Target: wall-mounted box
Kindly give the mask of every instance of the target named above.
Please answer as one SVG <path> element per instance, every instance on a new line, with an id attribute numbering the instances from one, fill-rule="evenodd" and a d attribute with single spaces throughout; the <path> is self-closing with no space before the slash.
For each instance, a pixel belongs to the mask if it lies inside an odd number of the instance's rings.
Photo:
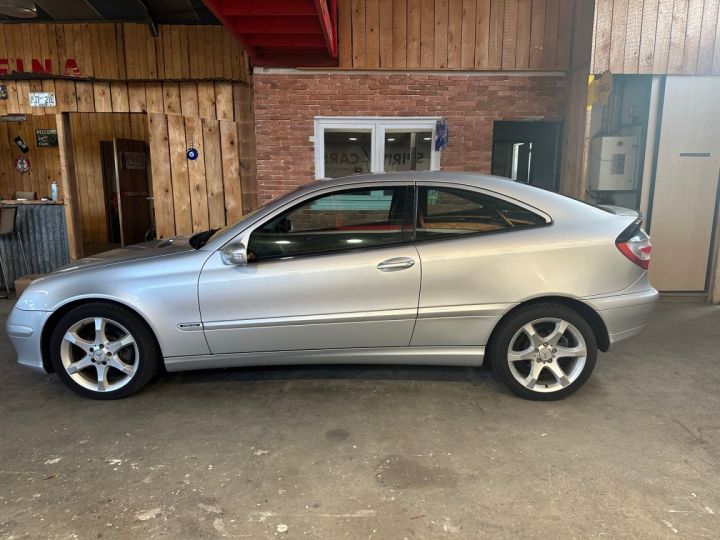
<path id="1" fill-rule="evenodd" d="M 600 136 L 592 139 L 590 146 L 589 175 L 589 190 L 594 191 L 631 191 L 636 189 L 636 166 L 638 143 L 637 137 Z"/>

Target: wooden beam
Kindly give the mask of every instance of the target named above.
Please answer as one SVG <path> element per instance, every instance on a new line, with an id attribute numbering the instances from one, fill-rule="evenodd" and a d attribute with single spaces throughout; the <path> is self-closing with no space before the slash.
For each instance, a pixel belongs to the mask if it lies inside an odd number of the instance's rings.
<path id="1" fill-rule="evenodd" d="M 306 16 L 296 17 L 289 17 L 277 16 L 269 18 L 265 17 L 248 17 L 244 16 L 234 18 L 232 25 L 234 32 L 241 34 L 247 34 L 251 33 L 258 34 L 262 33 L 281 34 L 285 33 L 290 34 L 321 34 L 321 28 L 317 16 L 310 17 Z"/>
<path id="2" fill-rule="evenodd" d="M 221 2 L 220 9 L 223 15 L 230 16 L 264 16 L 287 15 L 300 16 L 304 15 L 313 16 L 317 15 L 315 6 L 312 1 L 304 0 L 273 0 L 269 2 L 257 2 L 257 0 L 234 0 L 231 2 Z"/>
<path id="3" fill-rule="evenodd" d="M 55 114 L 60 159 L 61 187 L 63 195 L 70 260 L 74 261 L 83 257 L 83 242 L 82 227 L 80 220 L 79 195 L 77 185 L 77 177 L 74 159 L 72 137 L 70 125 L 69 113 Z"/>

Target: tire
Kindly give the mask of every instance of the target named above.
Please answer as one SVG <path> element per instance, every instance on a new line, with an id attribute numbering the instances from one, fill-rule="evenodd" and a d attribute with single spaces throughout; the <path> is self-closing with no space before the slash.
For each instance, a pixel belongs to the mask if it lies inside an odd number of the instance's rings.
<path id="1" fill-rule="evenodd" d="M 576 391 L 587 381 L 593 371 L 597 357 L 597 342 L 593 331 L 584 318 L 574 310 L 562 304 L 544 303 L 520 308 L 498 324 L 489 347 L 489 352 L 494 374 L 516 395 L 530 400 L 545 401 L 562 399 Z"/>
<path id="2" fill-rule="evenodd" d="M 104 400 L 124 398 L 134 394 L 146 385 L 159 371 L 161 364 L 160 350 L 155 336 L 143 319 L 129 309 L 108 302 L 92 302 L 74 308 L 60 318 L 52 332 L 50 340 L 50 358 L 53 368 L 60 378 L 72 391 L 86 398 Z"/>

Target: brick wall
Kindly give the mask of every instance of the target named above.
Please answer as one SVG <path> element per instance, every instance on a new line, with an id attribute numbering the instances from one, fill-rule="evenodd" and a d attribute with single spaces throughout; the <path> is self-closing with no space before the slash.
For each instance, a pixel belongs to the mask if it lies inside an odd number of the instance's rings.
<path id="1" fill-rule="evenodd" d="M 441 158 L 441 170 L 490 172 L 493 120 L 522 120 L 531 117 L 542 117 L 548 120 L 562 120 L 565 103 L 566 84 L 564 76 L 550 75 L 431 74 L 423 73 L 335 73 L 312 74 L 271 72 L 253 74 L 255 103 L 258 189 L 260 203 L 314 180 L 314 146 L 310 139 L 314 132 L 314 117 L 319 116 L 439 116 L 448 118 L 449 144 Z"/>

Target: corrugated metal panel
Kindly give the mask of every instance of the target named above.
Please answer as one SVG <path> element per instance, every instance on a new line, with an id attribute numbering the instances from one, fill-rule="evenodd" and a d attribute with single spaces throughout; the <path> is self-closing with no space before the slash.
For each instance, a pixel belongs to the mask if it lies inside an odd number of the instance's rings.
<path id="1" fill-rule="evenodd" d="M 17 226 L 21 236 L 29 268 L 29 273 L 36 274 L 48 273 L 69 262 L 69 255 L 64 208 L 62 204 L 33 204 L 24 205 L 18 205 Z M 22 260 L 18 238 L 14 235 L 0 236 L 0 251 L 9 274 L 10 288 L 14 288 L 14 279 L 26 274 Z"/>

